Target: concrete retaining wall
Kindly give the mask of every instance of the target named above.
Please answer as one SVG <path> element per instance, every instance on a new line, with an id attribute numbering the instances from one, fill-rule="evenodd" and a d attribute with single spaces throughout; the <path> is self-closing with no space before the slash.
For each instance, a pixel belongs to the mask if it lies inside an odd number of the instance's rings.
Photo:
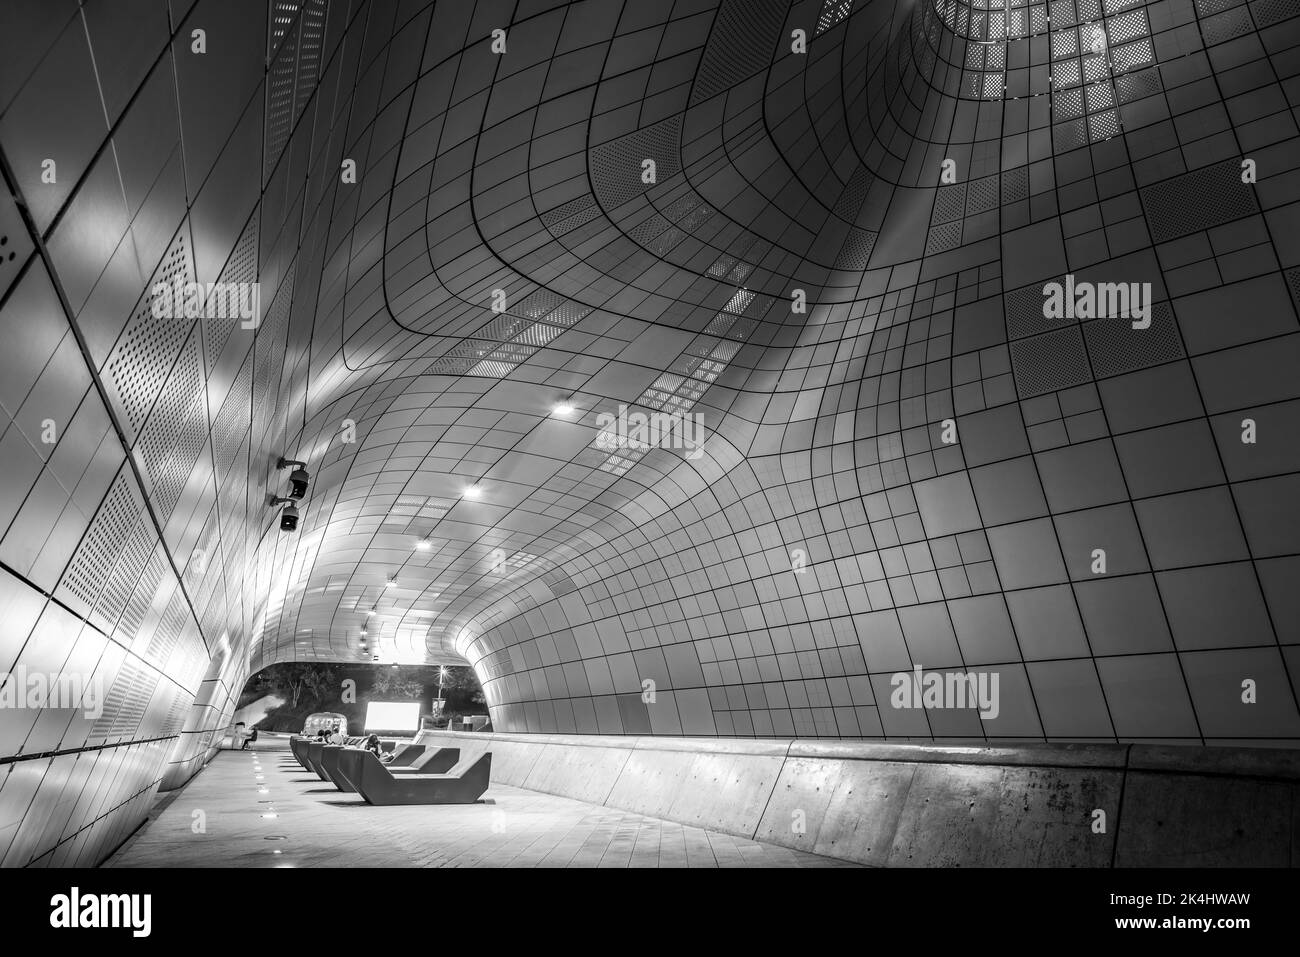
<path id="1" fill-rule="evenodd" d="M 1300 860 L 1300 751 L 1129 745 L 1045 745 L 979 748 L 791 740 L 712 739 L 424 732 L 422 739 L 462 748 L 462 759 L 492 750 L 494 781 L 876 866 L 1289 866 Z M 1105 831 L 1093 828 L 1097 809 L 1105 813 Z"/>

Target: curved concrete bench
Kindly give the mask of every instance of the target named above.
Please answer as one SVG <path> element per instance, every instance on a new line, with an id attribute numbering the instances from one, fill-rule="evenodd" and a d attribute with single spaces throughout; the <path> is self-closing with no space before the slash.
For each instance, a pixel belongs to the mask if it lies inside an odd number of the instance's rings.
<path id="1" fill-rule="evenodd" d="M 426 751 L 424 744 L 411 744 L 401 745 L 394 749 L 394 756 L 392 761 L 387 765 L 390 769 L 408 767 Z"/>
<path id="2" fill-rule="evenodd" d="M 427 749 L 424 754 L 418 757 L 409 765 L 396 767 L 391 763 L 384 765 L 387 770 L 394 774 L 437 774 L 450 772 L 461 759 L 461 752 L 459 748 L 453 747 Z"/>
<path id="3" fill-rule="evenodd" d="M 307 769 L 306 756 L 306 747 L 308 743 L 308 739 L 294 736 L 290 738 L 289 743 L 291 753 L 301 766 Z"/>
<path id="4" fill-rule="evenodd" d="M 322 751 L 325 746 L 322 742 L 310 742 L 307 748 L 307 762 L 309 769 L 315 772 L 321 780 L 326 781 L 330 780 L 322 768 L 320 763 Z"/>
<path id="5" fill-rule="evenodd" d="M 491 753 L 486 753 L 471 761 L 461 762 L 448 774 L 420 774 L 394 775 L 370 752 L 362 751 L 357 759 L 349 755 L 349 759 L 356 762 L 357 772 L 352 779 L 361 795 L 369 804 L 381 806 L 402 805 L 467 804 L 477 801 L 488 788 L 490 781 Z"/>
<path id="6" fill-rule="evenodd" d="M 344 767 L 345 763 L 356 774 L 356 758 L 349 759 L 348 755 L 368 750 L 362 748 L 326 745 L 321 750 L 320 764 L 328 780 L 342 791 L 353 793 L 358 790 Z M 456 748 L 438 748 L 417 756 L 418 760 L 410 767 L 393 768 L 390 764 L 384 766 L 394 774 L 428 774 L 449 772 L 460 760 L 460 750 Z M 421 745 L 420 752 L 425 750 Z"/>
<path id="7" fill-rule="evenodd" d="M 320 763 L 328 781 L 344 792 L 355 792 L 357 788 L 341 773 L 340 760 L 343 755 L 350 750 L 357 750 L 343 746 L 327 745 L 321 749 Z"/>
<path id="8" fill-rule="evenodd" d="M 553 734 L 429 732 L 424 741 L 460 746 L 466 758 L 491 748 L 494 781 L 876 866 L 1289 866 L 1300 844 L 1300 750 L 1129 744 L 907 743 L 823 740 L 585 736 Z"/>

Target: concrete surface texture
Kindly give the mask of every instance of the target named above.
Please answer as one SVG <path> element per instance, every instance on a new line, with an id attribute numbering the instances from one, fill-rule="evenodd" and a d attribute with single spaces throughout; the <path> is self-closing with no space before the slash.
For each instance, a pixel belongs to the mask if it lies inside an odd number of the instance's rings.
<path id="1" fill-rule="evenodd" d="M 1123 745 L 1055 745 L 995 747 L 895 745 L 848 742 L 437 733 L 424 733 L 425 745 L 455 742 L 464 758 L 491 749 L 494 782 L 545 792 L 874 866 L 1288 866 L 1300 861 L 1300 754 L 1287 750 L 1251 750 Z"/>
<path id="2" fill-rule="evenodd" d="M 494 782 L 482 801 L 468 805 L 374 807 L 356 795 L 339 792 L 300 767 L 281 742 L 258 743 L 256 753 L 223 751 L 182 789 L 169 795 L 132 839 L 106 862 L 107 867 L 475 867 L 841 867 L 846 862 L 744 837 Z"/>

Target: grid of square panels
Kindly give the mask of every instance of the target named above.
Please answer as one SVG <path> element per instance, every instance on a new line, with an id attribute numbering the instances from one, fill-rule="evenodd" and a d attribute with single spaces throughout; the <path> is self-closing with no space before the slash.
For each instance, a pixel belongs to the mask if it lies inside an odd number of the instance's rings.
<path id="1" fill-rule="evenodd" d="M 247 671 L 277 660 L 470 661 L 479 671 L 498 730 L 969 740 L 1123 740 L 1291 744 L 1300 739 L 1294 680 L 1297 658 L 1297 391 L 1296 10 L 1277 0 L 926 0 L 894 31 L 895 5 L 816 0 L 397 5 L 352 0 L 159 3 L 149 29 L 128 36 L 96 5 L 33 17 L 0 95 L 0 148 L 10 200 L 1 210 L 0 321 L 38 329 L 29 351 L 7 355 L 4 596 L 24 625 L 8 657 L 52 670 L 112 667 L 112 709 L 89 727 L 35 724 L 12 740 L 0 794 L 8 860 L 95 860 L 142 812 L 153 790 L 201 765 Z M 145 294 L 155 280 L 260 282 L 261 322 L 153 323 Z M 1001 713 L 892 707 L 891 676 L 914 667 L 997 672 Z M 1069 282 L 1146 285 L 1150 321 L 1043 313 L 1044 287 Z M 700 447 L 602 448 L 603 423 L 620 410 L 699 416 Z M 276 456 L 305 458 L 314 476 L 297 534 L 279 534 L 264 499 L 282 486 Z M 110 773 L 122 779 L 57 825 L 25 810 Z M 202 25 L 235 45 L 199 60 L 185 38 Z M 58 182 L 39 181 L 45 154 L 58 154 Z M 49 448 L 39 439 L 46 418 L 64 435 Z M 807 54 L 789 48 L 794 28 L 809 36 Z"/>

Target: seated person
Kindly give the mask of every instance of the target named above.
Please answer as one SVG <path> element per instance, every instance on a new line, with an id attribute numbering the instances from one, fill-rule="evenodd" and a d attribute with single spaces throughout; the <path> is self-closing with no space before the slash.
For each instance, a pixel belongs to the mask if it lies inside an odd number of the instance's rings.
<path id="1" fill-rule="evenodd" d="M 256 742 L 258 738 L 258 732 L 256 727 L 254 727 L 245 738 L 241 750 L 247 750 L 250 744 Z"/>

